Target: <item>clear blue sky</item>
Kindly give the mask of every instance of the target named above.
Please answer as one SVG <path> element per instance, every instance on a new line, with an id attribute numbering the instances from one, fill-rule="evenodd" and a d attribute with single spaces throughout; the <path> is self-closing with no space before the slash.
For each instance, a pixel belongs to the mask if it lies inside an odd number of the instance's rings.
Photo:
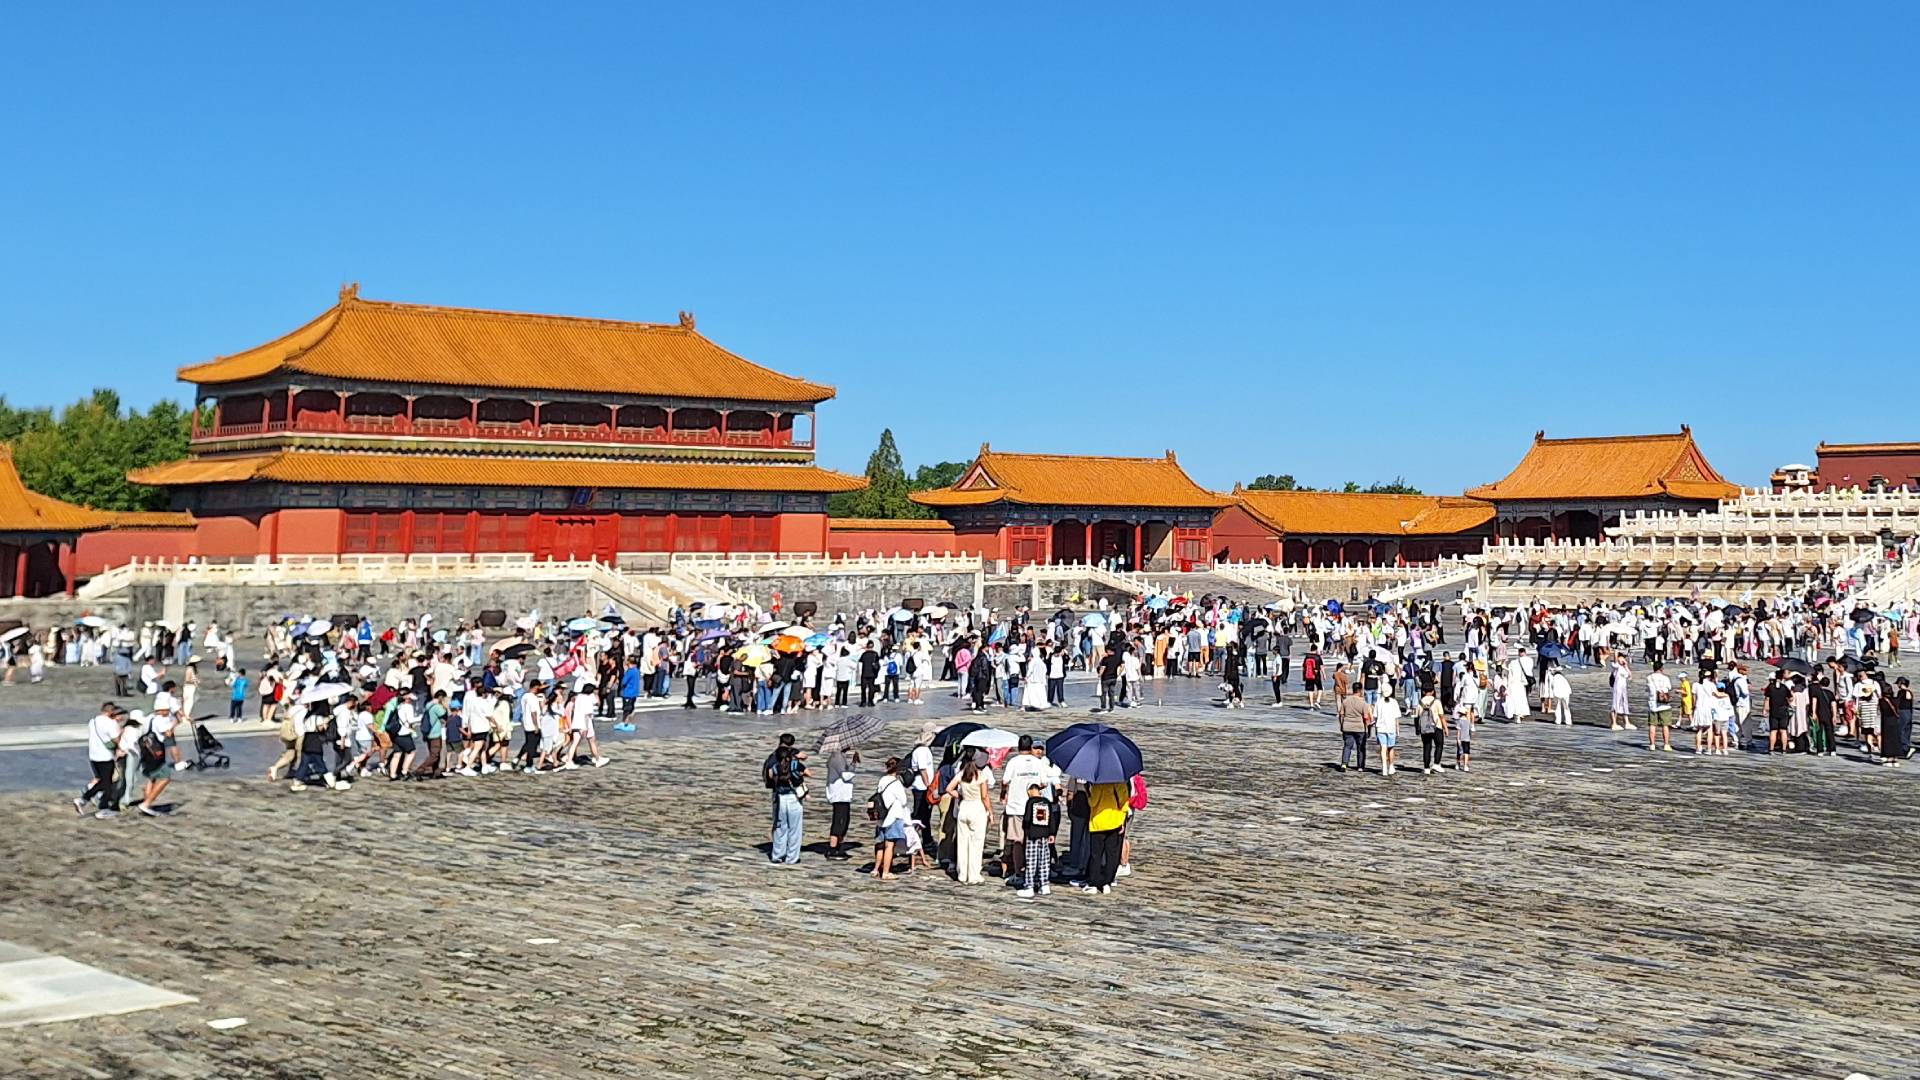
<path id="1" fill-rule="evenodd" d="M 840 387 L 820 420 L 823 463 L 856 471 L 887 424 L 909 463 L 970 456 L 984 438 L 1005 449 L 1154 454 L 1172 446 L 1200 482 L 1219 487 L 1272 471 L 1319 483 L 1404 477 L 1430 491 L 1451 491 L 1504 474 L 1538 427 L 1563 435 L 1671 430 L 1689 421 L 1722 472 L 1750 484 L 1826 439 L 1920 438 L 1915 254 L 1920 233 L 1920 5 L 1736 3 L 1564 5 L 1081 5 L 1073 15 L 967 5 L 319 5 L 315 16 L 263 18 L 257 6 L 31 5 L 11 11 L 0 41 L 0 389 L 13 403 L 64 403 L 105 384 L 137 403 L 183 392 L 175 367 L 260 343 L 321 311 L 347 279 L 380 298 L 666 321 L 691 308 L 704 332 L 751 359 Z"/>

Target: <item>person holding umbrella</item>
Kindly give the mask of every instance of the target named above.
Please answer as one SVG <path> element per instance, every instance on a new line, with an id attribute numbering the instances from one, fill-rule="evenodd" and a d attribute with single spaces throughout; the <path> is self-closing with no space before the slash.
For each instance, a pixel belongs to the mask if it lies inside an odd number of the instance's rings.
<path id="1" fill-rule="evenodd" d="M 1071 726 L 1046 741 L 1046 753 L 1065 775 L 1078 779 L 1085 790 L 1086 846 L 1085 892 L 1109 893 L 1121 866 L 1124 831 L 1132 796 L 1129 781 L 1143 771 L 1143 758 L 1136 744 L 1112 727 L 1090 723 Z"/>

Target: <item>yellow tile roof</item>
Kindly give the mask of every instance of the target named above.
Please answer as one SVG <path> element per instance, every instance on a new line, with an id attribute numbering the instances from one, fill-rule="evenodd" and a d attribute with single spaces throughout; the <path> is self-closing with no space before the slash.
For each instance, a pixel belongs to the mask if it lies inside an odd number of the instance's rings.
<path id="1" fill-rule="evenodd" d="M 1523 460 L 1502 480 L 1467 490 L 1468 496 L 1492 500 L 1531 500 L 1637 498 L 1666 495 L 1692 499 L 1732 498 L 1740 494 L 1740 488 L 1721 477 L 1704 458 L 1685 425 L 1678 434 L 1549 439 L 1540 431 Z"/>
<path id="2" fill-rule="evenodd" d="M 116 530 L 192 528 L 197 526 L 197 519 L 190 512 L 148 511 L 122 511 L 108 513 L 112 528 Z"/>
<path id="3" fill-rule="evenodd" d="M 839 531 L 902 531 L 953 532 L 953 524 L 939 519 L 876 519 L 854 518 L 830 518 L 828 522 L 830 530 Z"/>
<path id="4" fill-rule="evenodd" d="M 189 459 L 136 470 L 128 477 L 137 483 L 166 487 L 258 480 L 316 484 L 444 485 L 507 487 L 586 487 L 640 490 L 705 490 L 834 493 L 864 488 L 865 480 L 809 465 L 737 464 L 580 459 L 540 459 L 473 456 L 307 452 L 289 451 L 272 454 Z"/>
<path id="5" fill-rule="evenodd" d="M 1236 489 L 1233 496 L 1248 513 L 1280 534 L 1299 535 L 1396 536 L 1455 534 L 1482 527 L 1492 520 L 1495 511 L 1491 504 L 1468 498 L 1415 495 L 1256 490 Z"/>
<path id="6" fill-rule="evenodd" d="M 727 351 L 696 331 L 690 314 L 670 325 L 364 300 L 349 286 L 334 307 L 289 334 L 256 348 L 180 369 L 179 378 L 206 386 L 246 381 L 280 371 L 345 379 L 501 389 L 574 391 L 687 398 L 716 398 L 786 404 L 814 404 L 834 397 L 834 388 L 775 372 Z"/>
<path id="7" fill-rule="evenodd" d="M 111 525 L 110 516 L 30 491 L 24 486 L 14 465 L 12 448 L 0 443 L 0 533 L 74 533 L 104 529 Z"/>
<path id="8" fill-rule="evenodd" d="M 1005 453 L 983 445 L 979 457 L 954 486 L 911 494 L 915 502 L 935 508 L 983 505 L 1001 501 L 1032 505 L 1081 506 L 1111 506 L 1212 509 L 1227 505 L 1229 500 L 1199 487 L 1180 467 L 1172 451 L 1157 458 Z"/>

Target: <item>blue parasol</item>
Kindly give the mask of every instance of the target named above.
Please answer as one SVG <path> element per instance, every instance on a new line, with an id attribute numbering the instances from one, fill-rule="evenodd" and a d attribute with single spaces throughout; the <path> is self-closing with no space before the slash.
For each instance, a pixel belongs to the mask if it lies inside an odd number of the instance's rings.
<path id="1" fill-rule="evenodd" d="M 1107 619 L 1105 615 L 1097 612 L 1093 612 L 1082 617 L 1081 625 L 1088 628 L 1103 627 L 1107 624 Z"/>
<path id="2" fill-rule="evenodd" d="M 1082 723 L 1067 728 L 1046 740 L 1047 755 L 1065 774 L 1093 783 L 1122 783 L 1144 770 L 1142 754 L 1137 745 L 1116 729 L 1104 724 Z"/>
<path id="3" fill-rule="evenodd" d="M 1157 595 L 1150 598 L 1146 601 L 1144 606 L 1150 610 L 1162 610 L 1169 606 L 1169 602 L 1166 597 Z"/>

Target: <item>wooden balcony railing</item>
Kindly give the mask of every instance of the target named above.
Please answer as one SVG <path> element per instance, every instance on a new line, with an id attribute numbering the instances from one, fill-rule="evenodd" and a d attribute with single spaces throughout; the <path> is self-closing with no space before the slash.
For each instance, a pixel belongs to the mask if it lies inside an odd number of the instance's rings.
<path id="1" fill-rule="evenodd" d="M 451 419 L 409 418 L 404 416 L 348 415 L 314 412 L 301 414 L 291 421 L 283 420 L 198 427 L 193 435 L 196 440 L 219 440 L 282 433 L 351 434 L 445 438 L 508 439 L 641 445 L 680 445 L 783 449 L 812 449 L 812 439 L 796 440 L 790 431 L 771 429 L 724 432 L 718 429 L 681 429 L 552 423 L 536 424 L 530 421 L 476 421 L 464 418 Z"/>

